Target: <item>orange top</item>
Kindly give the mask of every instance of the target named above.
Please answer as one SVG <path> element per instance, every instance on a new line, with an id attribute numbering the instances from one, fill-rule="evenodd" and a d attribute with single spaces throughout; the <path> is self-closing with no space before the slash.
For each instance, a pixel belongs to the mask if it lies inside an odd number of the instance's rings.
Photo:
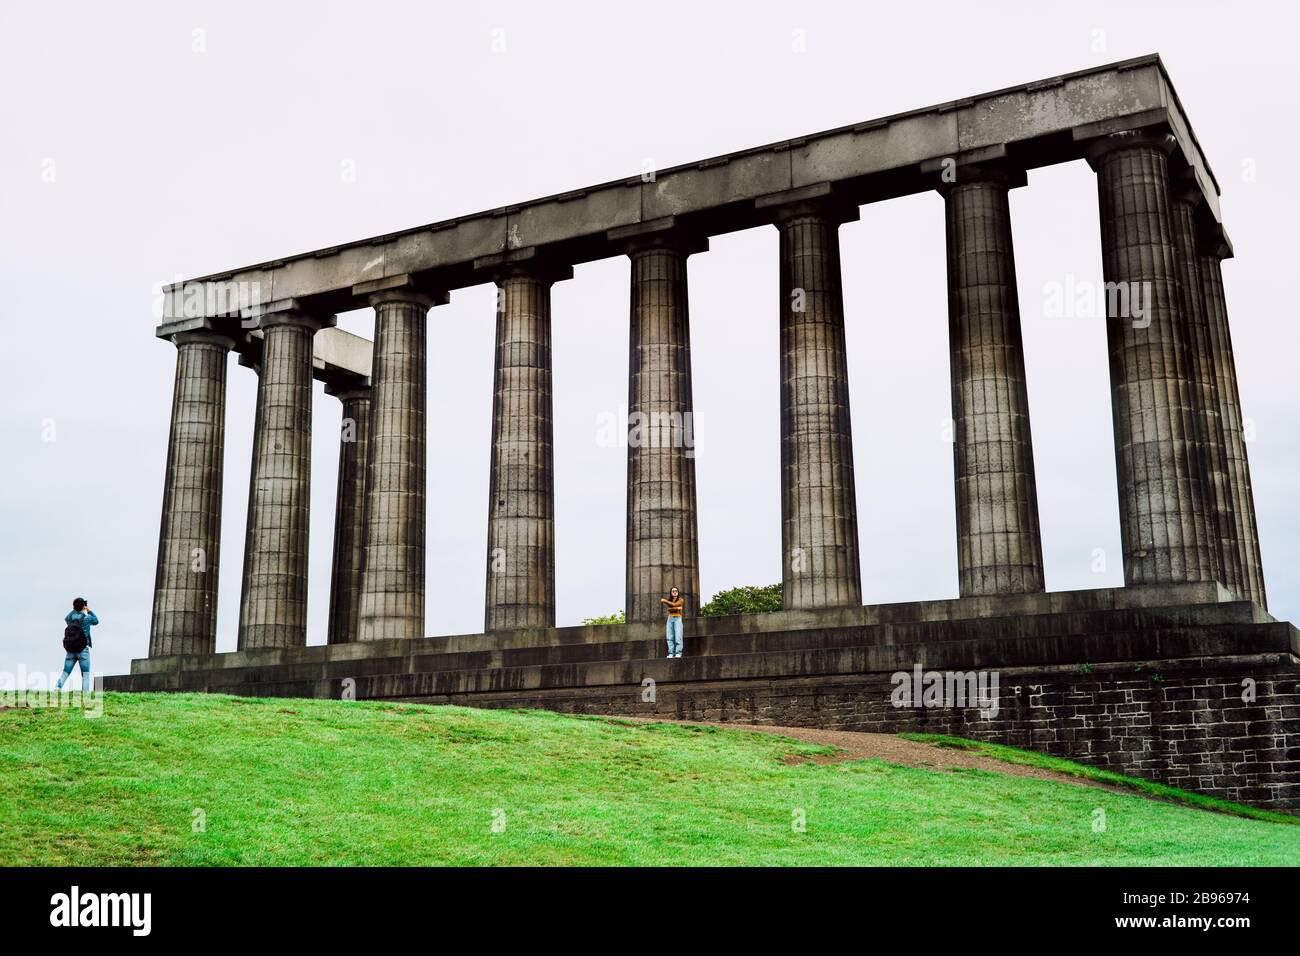
<path id="1" fill-rule="evenodd" d="M 682 617 L 684 606 L 684 598 L 679 597 L 674 600 L 669 598 L 660 598 L 661 604 L 665 605 L 668 609 L 668 617 Z"/>

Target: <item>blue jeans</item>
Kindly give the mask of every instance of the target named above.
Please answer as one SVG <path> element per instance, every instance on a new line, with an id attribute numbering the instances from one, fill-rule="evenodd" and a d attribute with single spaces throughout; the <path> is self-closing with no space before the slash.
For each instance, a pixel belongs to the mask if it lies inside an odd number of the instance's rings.
<path id="1" fill-rule="evenodd" d="M 57 683 L 57 688 L 61 689 L 65 681 L 72 672 L 74 664 L 78 664 L 80 668 L 83 692 L 89 692 L 91 688 L 90 665 L 90 650 L 88 646 L 78 654 L 66 653 L 64 666 L 62 674 Z"/>
<path id="2" fill-rule="evenodd" d="M 666 635 L 669 656 L 679 656 L 682 651 L 682 617 L 671 616 L 667 618 Z"/>

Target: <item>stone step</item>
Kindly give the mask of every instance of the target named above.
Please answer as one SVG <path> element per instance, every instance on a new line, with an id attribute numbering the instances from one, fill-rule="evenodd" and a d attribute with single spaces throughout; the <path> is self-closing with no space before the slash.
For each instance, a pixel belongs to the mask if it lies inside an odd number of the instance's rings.
<path id="1" fill-rule="evenodd" d="M 1147 629 L 1198 624 L 1255 623 L 1258 609 L 1247 601 L 1218 604 L 1132 610 L 1109 610 L 897 624 L 812 628 L 796 630 L 707 633 L 701 636 L 687 635 L 687 656 L 710 656 L 817 648 L 902 645 L 1005 636 L 1030 638 L 1082 634 L 1095 630 Z M 456 650 L 457 641 L 435 639 L 383 643 L 390 653 L 355 657 L 350 652 L 356 645 L 337 645 L 331 649 L 341 652 L 328 657 L 286 651 L 281 659 L 248 665 L 244 654 L 216 655 L 206 659 L 206 666 L 177 668 L 181 686 L 197 686 L 203 679 L 193 674 L 220 670 L 223 683 L 243 679 L 261 681 L 268 673 L 287 680 L 315 677 L 352 677 L 390 673 L 660 658 L 665 655 L 662 635 L 647 639 L 583 644 L 542 644 L 501 649 Z"/>
<path id="2" fill-rule="evenodd" d="M 1262 608 L 1240 602 L 1220 585 L 1210 582 L 950 599 L 813 610 L 794 610 L 757 614 L 692 618 L 687 625 L 691 639 L 732 634 L 803 631 L 816 629 L 893 624 L 957 622 L 1005 617 L 1035 617 L 1047 614 L 1167 608 L 1213 607 L 1225 603 L 1239 603 L 1251 608 L 1252 619 L 1262 622 L 1274 620 Z M 663 640 L 663 622 L 618 625 L 539 628 L 433 637 L 414 641 L 396 640 L 228 652 L 215 655 L 184 655 L 133 660 L 132 673 L 204 669 L 215 667 L 258 667 L 268 665 L 391 657 L 424 652 L 426 648 L 473 653 L 551 646 L 580 646 Z"/>
<path id="3" fill-rule="evenodd" d="M 292 696 L 340 696 L 343 681 L 350 679 L 359 698 L 493 692 L 606 682 L 621 684 L 646 679 L 743 679 L 755 677 L 907 670 L 916 665 L 951 669 L 1182 658 L 1210 655 L 1275 652 L 1300 654 L 1300 636 L 1290 624 L 1242 622 L 1229 604 L 1213 608 L 1060 615 L 1041 620 L 968 622 L 968 627 L 909 625 L 891 634 L 884 628 L 846 628 L 705 638 L 688 656 L 675 662 L 643 651 L 642 642 L 582 647 L 547 647 L 507 651 L 425 653 L 348 661 L 307 662 L 259 667 L 212 668 L 109 679 L 108 690 L 206 690 L 257 695 L 262 687 L 297 688 L 284 691 Z"/>
<path id="4" fill-rule="evenodd" d="M 1205 656 L 1277 652 L 1300 655 L 1300 641 L 1290 625 L 1254 625 L 1244 634 L 1240 625 L 1204 625 L 1156 631 L 1113 631 L 1097 637 L 1089 635 L 991 637 L 912 645 L 843 646 L 669 659 L 618 660 L 373 675 L 357 679 L 357 696 L 363 699 L 531 690 L 545 688 L 619 685 L 638 690 L 647 678 L 659 682 L 715 680 L 741 680 L 907 671 L 918 665 L 925 669 L 963 670 L 1034 666 L 1081 665 L 1079 661 L 1152 660 L 1168 661 Z"/>

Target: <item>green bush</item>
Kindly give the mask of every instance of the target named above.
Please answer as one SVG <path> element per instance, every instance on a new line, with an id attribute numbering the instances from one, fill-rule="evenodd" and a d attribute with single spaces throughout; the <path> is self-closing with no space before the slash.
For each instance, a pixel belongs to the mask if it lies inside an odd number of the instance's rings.
<path id="1" fill-rule="evenodd" d="M 783 610 L 782 584 L 778 583 L 764 587 L 744 586 L 720 592 L 700 609 L 701 616 L 717 616 L 754 613 L 762 613 Z"/>
<path id="2" fill-rule="evenodd" d="M 606 615 L 583 619 L 582 623 L 585 625 L 599 625 L 622 624 L 626 623 L 626 619 L 624 609 L 617 612 Z"/>

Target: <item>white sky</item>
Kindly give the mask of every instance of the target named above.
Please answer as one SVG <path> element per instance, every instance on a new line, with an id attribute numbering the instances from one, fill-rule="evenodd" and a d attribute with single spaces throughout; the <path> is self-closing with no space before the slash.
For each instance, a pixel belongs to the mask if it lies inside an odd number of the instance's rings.
<path id="1" fill-rule="evenodd" d="M 146 654 L 175 349 L 153 336 L 156 285 L 640 173 L 648 161 L 658 168 L 1147 53 L 1161 53 L 1222 187 L 1224 217 L 1238 254 L 1224 269 L 1245 414 L 1257 431 L 1249 447 L 1271 608 L 1282 619 L 1300 613 L 1294 469 L 1299 465 L 1294 274 L 1296 21 L 1289 5 L 1043 3 L 508 3 L 34 3 L 7 0 L 0 10 L 0 449 L 0 671 L 48 671 L 61 666 L 61 619 L 74 595 L 88 596 L 105 623 L 95 632 L 95 670 L 118 674 Z M 942 199 L 923 195 L 871 206 L 841 231 L 865 601 L 872 603 L 957 595 L 952 482 Z M 1094 176 L 1083 162 L 1033 172 L 1012 203 L 1048 589 L 1112 586 L 1122 582 L 1103 322 L 1098 317 L 1048 318 L 1043 305 L 1051 284 L 1101 279 Z M 717 238 L 690 266 L 703 592 L 780 580 L 776 230 L 769 227 Z M 613 258 L 584 266 L 553 290 L 558 622 L 564 625 L 623 606 L 625 451 L 598 445 L 598 419 L 626 403 L 628 263 Z M 493 322 L 491 287 L 475 287 L 430 313 L 429 634 L 482 629 Z M 234 649 L 256 377 L 230 360 L 219 650 Z M 340 405 L 316 386 L 309 641 L 325 640 Z M 340 317 L 340 326 L 370 336 L 367 310 Z M 1091 570 L 1097 547 L 1109 558 L 1104 573 Z"/>

